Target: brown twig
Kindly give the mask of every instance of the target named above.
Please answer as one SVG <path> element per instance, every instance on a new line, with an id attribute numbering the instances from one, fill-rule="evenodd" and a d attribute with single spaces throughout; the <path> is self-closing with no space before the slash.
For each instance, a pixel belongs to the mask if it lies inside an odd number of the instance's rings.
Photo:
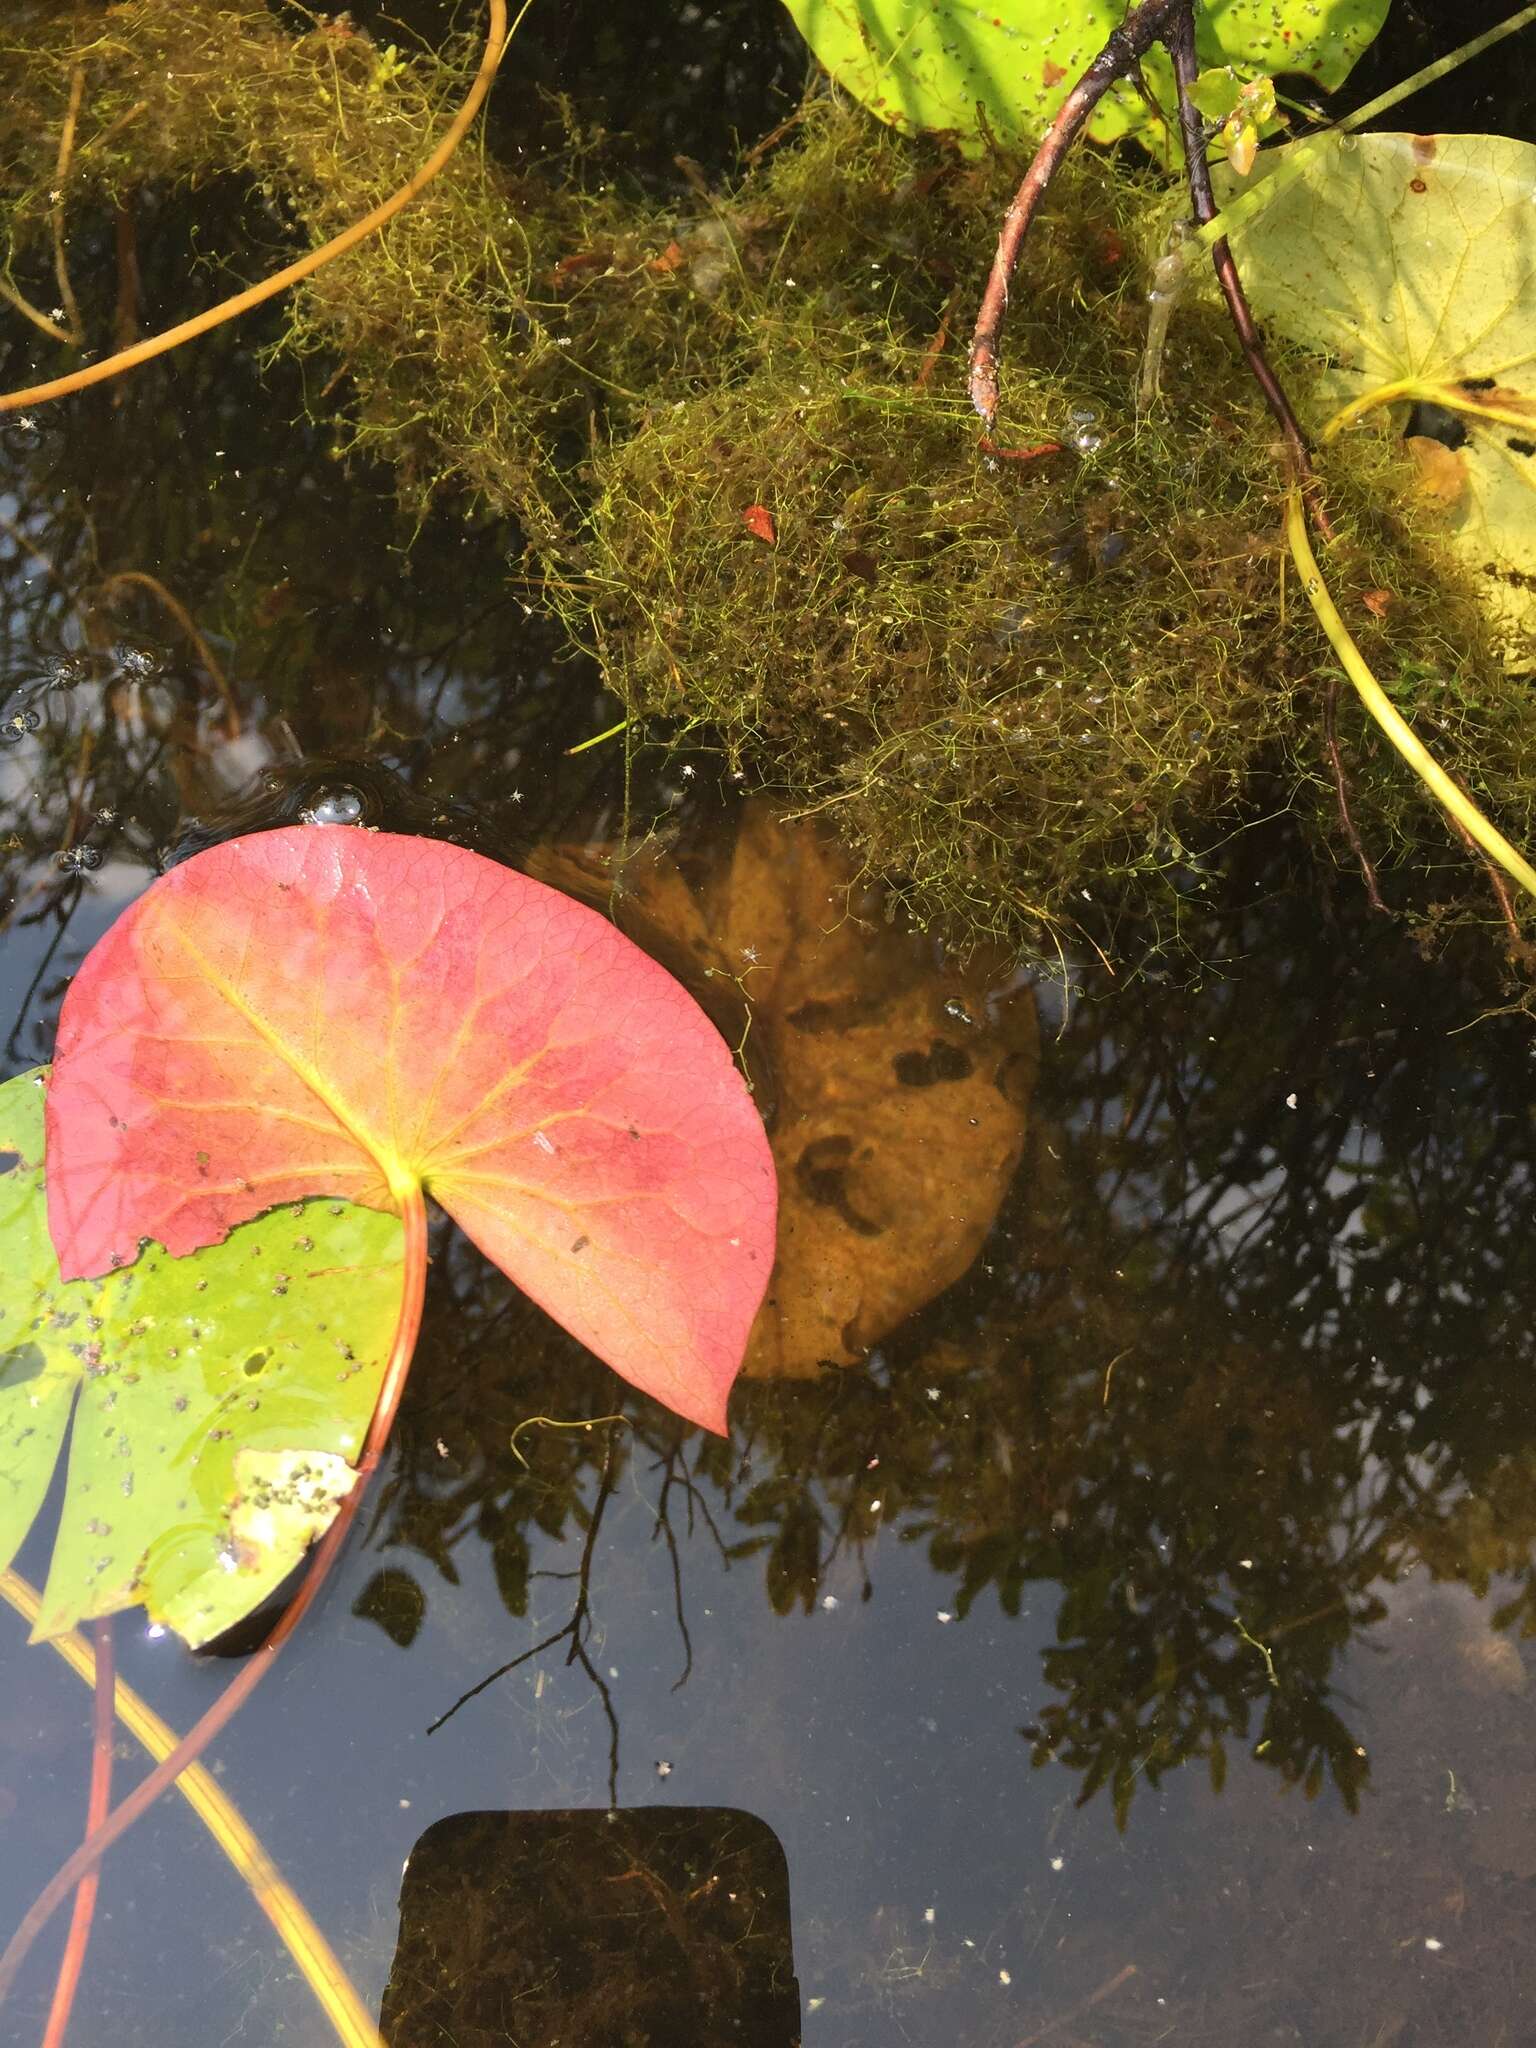
<path id="1" fill-rule="evenodd" d="M 115 1677 L 110 1619 L 102 1618 L 94 1623 L 94 1699 L 92 1765 L 88 1795 L 86 1839 L 104 1822 L 110 1805 L 114 1737 Z M 82 1877 L 77 1887 L 71 1922 L 41 2048 L 63 2048 L 88 1945 L 99 1882 L 99 1869 L 94 1867 Z"/>
<path id="2" fill-rule="evenodd" d="M 84 66 L 77 63 L 72 70 L 67 107 L 58 150 L 51 201 L 50 223 L 53 246 L 55 277 L 65 318 L 67 338 L 78 346 L 85 336 L 70 278 L 65 250 L 64 219 L 64 191 L 73 151 L 84 82 Z"/>
<path id="3" fill-rule="evenodd" d="M 1336 678 L 1328 684 L 1323 698 L 1323 728 L 1326 747 L 1330 760 L 1340 821 L 1360 868 L 1372 907 L 1385 914 L 1387 909 L 1380 895 L 1376 871 L 1366 851 L 1351 814 L 1346 777 L 1336 735 L 1336 708 L 1339 684 Z"/>
<path id="4" fill-rule="evenodd" d="M 1333 532 L 1320 501 L 1315 473 L 1302 431 L 1286 394 L 1269 363 L 1226 237 L 1212 245 L 1212 262 L 1245 358 L 1284 437 L 1296 480 L 1324 537 L 1331 540 Z M 1172 59 L 1189 188 L 1196 220 L 1202 226 L 1213 218 L 1217 210 L 1211 183 L 1203 122 L 1190 94 L 1198 71 L 1191 0 L 1181 0 L 1162 37 Z"/>
<path id="5" fill-rule="evenodd" d="M 109 598 L 114 590 L 125 587 L 137 587 L 148 591 L 175 622 L 192 646 L 199 661 L 215 683 L 225 706 L 227 737 L 238 738 L 243 727 L 238 705 L 227 677 L 187 610 L 157 578 L 145 571 L 126 570 L 110 574 L 98 587 L 98 595 Z"/>
<path id="6" fill-rule="evenodd" d="M 1509 937 L 1515 945 L 1522 944 L 1521 930 L 1511 897 L 1502 874 L 1456 816 L 1447 810 L 1444 814 L 1469 853 L 1481 862 L 1486 871 Z"/>
<path id="7" fill-rule="evenodd" d="M 1129 76 L 1152 43 L 1160 38 L 1169 14 L 1189 0 L 1143 0 L 1108 37 L 1104 47 L 1068 94 L 1035 154 L 1006 215 L 977 319 L 971 348 L 969 386 L 972 403 L 989 429 L 994 425 L 999 403 L 998 344 L 1006 316 L 1011 279 L 1026 235 L 1046 189 L 1107 89 L 1118 80 Z"/>
<path id="8" fill-rule="evenodd" d="M 1135 1964 L 1127 1964 L 1099 1988 L 1068 2010 L 1018 2042 L 1015 2048 L 1031 2048 L 1097 2005 L 1139 1973 Z"/>
<path id="9" fill-rule="evenodd" d="M 926 388 L 948 343 L 950 324 L 963 288 L 957 284 L 952 290 L 942 310 L 937 329 L 926 348 L 914 381 L 916 390 Z"/>
<path id="10" fill-rule="evenodd" d="M 115 245 L 117 276 L 117 287 L 112 329 L 115 348 L 120 351 L 134 345 L 140 334 L 139 318 L 141 275 L 138 253 L 134 196 L 118 202 L 115 211 Z"/>

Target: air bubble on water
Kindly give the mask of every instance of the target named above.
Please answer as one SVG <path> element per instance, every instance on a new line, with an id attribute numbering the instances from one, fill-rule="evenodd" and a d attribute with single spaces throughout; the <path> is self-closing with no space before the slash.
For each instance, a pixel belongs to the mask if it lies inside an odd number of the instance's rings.
<path id="1" fill-rule="evenodd" d="M 339 786 L 334 789 L 323 791 L 312 804 L 300 812 L 301 822 L 313 825 L 354 825 L 361 820 L 364 809 L 364 800 L 360 792 L 348 786 Z"/>
<path id="2" fill-rule="evenodd" d="M 30 733 L 38 729 L 42 721 L 40 713 L 30 707 L 16 712 L 0 722 L 0 744 L 14 745 L 19 743 Z"/>
<path id="3" fill-rule="evenodd" d="M 59 850 L 54 856 L 56 867 L 70 873 L 86 873 L 97 869 L 102 865 L 103 855 L 98 848 L 85 844 Z"/>
<path id="4" fill-rule="evenodd" d="M 1092 425 L 1097 421 L 1098 416 L 1095 409 L 1085 406 L 1079 406 L 1071 409 L 1069 417 L 1073 425 L 1080 427 Z"/>
<path id="5" fill-rule="evenodd" d="M 1103 444 L 1103 436 L 1082 428 L 1071 436 L 1072 444 L 1080 453 L 1089 454 L 1097 452 Z"/>

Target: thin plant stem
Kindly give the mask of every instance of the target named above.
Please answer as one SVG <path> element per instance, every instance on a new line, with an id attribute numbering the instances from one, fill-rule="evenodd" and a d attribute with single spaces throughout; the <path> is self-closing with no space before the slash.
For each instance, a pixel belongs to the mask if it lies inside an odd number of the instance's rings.
<path id="1" fill-rule="evenodd" d="M 84 332 L 69 273 L 65 247 L 63 198 L 72 156 L 84 83 L 84 66 L 77 63 L 72 69 L 66 113 L 56 161 L 50 218 L 55 276 L 69 341 L 78 345 L 84 338 Z"/>
<path id="2" fill-rule="evenodd" d="M 1366 886 L 1368 899 L 1375 910 L 1386 913 L 1386 906 L 1380 894 L 1376 870 L 1368 855 L 1353 819 L 1349 803 L 1348 785 L 1336 733 L 1337 680 L 1331 680 L 1326 687 L 1323 702 L 1323 733 L 1333 778 L 1337 806 L 1341 824 L 1359 865 Z"/>
<path id="3" fill-rule="evenodd" d="M 174 621 L 192 646 L 201 664 L 214 681 L 225 706 L 227 738 L 238 738 L 242 730 L 240 711 L 227 676 L 187 610 L 159 579 L 144 570 L 124 570 L 108 575 L 98 587 L 99 594 L 105 596 L 124 587 L 139 587 L 149 592 Z"/>
<path id="4" fill-rule="evenodd" d="M 1011 281 L 1024 240 L 1048 186 L 1106 91 L 1118 80 L 1130 76 L 1181 0 L 1143 0 L 1109 36 L 1102 50 L 1068 94 L 1039 147 L 1006 214 L 974 329 L 970 358 L 969 388 L 972 404 L 990 430 L 995 423 L 999 402 L 998 346 L 1007 311 Z"/>
<path id="5" fill-rule="evenodd" d="M 1300 488 L 1293 486 L 1288 495 L 1285 522 L 1288 543 L 1305 591 L 1343 669 L 1371 716 L 1439 803 L 1495 862 L 1529 893 L 1536 897 L 1536 873 L 1420 742 L 1385 693 L 1349 631 L 1323 579 L 1308 536 Z"/>
<path id="6" fill-rule="evenodd" d="M 1295 477 L 1307 491 L 1310 499 L 1316 499 L 1316 479 L 1302 431 L 1285 392 L 1268 361 L 1227 240 L 1223 236 L 1211 246 L 1213 265 L 1246 361 L 1284 437 Z M 1216 215 L 1202 120 L 1190 94 L 1198 72 L 1191 0 L 1181 0 L 1168 24 L 1163 38 L 1172 60 L 1188 182 L 1196 221 L 1202 226 Z M 1332 535 L 1320 506 L 1314 505 L 1314 513 L 1326 534 Z"/>
<path id="7" fill-rule="evenodd" d="M 293 1600 L 265 1640 L 222 1693 L 181 1741 L 57 1870 L 27 1912 L 0 1959 L 0 2002 L 4 1999 L 32 1942 L 81 1878 L 223 1730 L 273 1666 L 276 1656 L 316 1599 L 342 1547 L 392 1427 L 420 1329 L 427 1264 L 427 1232 L 424 1199 L 418 1182 L 400 1191 L 404 1238 L 401 1308 L 376 1407 L 357 1467 L 357 1481 L 345 1496 Z"/>
<path id="8" fill-rule="evenodd" d="M 237 1808 L 205 1767 L 193 1763 L 180 1774 L 175 1785 L 249 1889 L 310 1986 L 344 2048 L 384 2048 L 376 2026 L 327 1941 Z M 122 1725 L 157 1762 L 170 1755 L 181 1738 L 119 1675 L 114 1686 L 115 1713 Z M 94 1684 L 96 1665 L 93 1650 L 77 1631 L 45 1639 L 48 1645 L 85 1684 Z M 0 1596 L 33 1627 L 42 1613 L 41 1595 L 13 1570 L 0 1571 Z"/>
<path id="9" fill-rule="evenodd" d="M 442 171 L 479 112 L 509 41 L 533 0 L 525 0 L 509 29 L 506 0 L 488 0 L 490 20 L 484 56 L 465 101 L 434 151 L 406 183 L 371 212 L 318 249 L 313 250 L 280 271 L 190 319 L 62 377 L 0 395 L 0 413 L 38 404 L 88 388 L 189 341 L 273 298 L 372 235 L 409 204 Z"/>
<path id="10" fill-rule="evenodd" d="M 110 1806 L 113 1749 L 115 1678 L 110 1618 L 100 1618 L 94 1624 L 94 1697 L 92 1763 L 88 1793 L 86 1838 L 102 1825 Z M 99 1869 L 92 1868 L 77 1885 L 69 1931 L 43 2039 L 43 2048 L 62 2048 L 84 1964 L 99 1885 Z"/>

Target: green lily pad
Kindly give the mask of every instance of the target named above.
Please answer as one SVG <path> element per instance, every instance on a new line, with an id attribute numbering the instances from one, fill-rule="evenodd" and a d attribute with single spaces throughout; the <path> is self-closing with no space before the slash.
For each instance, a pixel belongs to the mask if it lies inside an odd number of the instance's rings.
<path id="1" fill-rule="evenodd" d="M 1454 450 L 1432 441 L 1421 448 L 1432 486 L 1424 505 L 1481 580 L 1490 611 L 1506 630 L 1536 628 L 1536 207 L 1536 146 L 1496 136 L 1372 134 L 1297 145 L 1262 155 L 1252 189 L 1260 196 L 1265 177 L 1298 163 L 1300 168 L 1269 205 L 1246 221 L 1236 247 L 1250 299 L 1260 320 L 1327 359 L 1314 396 L 1314 423 L 1326 434 L 1387 417 L 1401 432 L 1415 403 L 1432 403 L 1456 415 L 1468 438 Z"/>
<path id="2" fill-rule="evenodd" d="M 223 1243 L 175 1260 L 154 1244 L 132 1265 L 97 1280 L 63 1283 L 48 1232 L 44 1191 L 43 1076 L 41 1070 L 0 1085 L 0 1179 L 0 1566 L 10 1562 L 43 1504 L 73 1410 L 65 1497 L 35 1637 L 44 1638 L 138 1602 L 196 1647 L 257 1607 L 329 1522 L 346 1490 L 375 1405 L 400 1305 L 402 1232 L 398 1217 L 330 1199 L 288 1205 L 234 1229 Z"/>
<path id="3" fill-rule="evenodd" d="M 785 0 L 790 12 L 820 62 L 843 87 L 883 120 L 906 132 L 951 131 L 973 150 L 981 148 L 988 132 L 1006 144 L 1034 143 L 1127 12 L 1122 0 L 938 0 Z M 1339 87 L 1385 21 L 1389 0 L 1208 0 L 1197 9 L 1197 49 L 1203 67 L 1231 67 L 1237 83 L 1275 73 L 1306 76 L 1323 91 Z M 1160 137 L 1167 124 L 1132 85 L 1120 84 L 1107 94 L 1087 132 L 1101 143 L 1129 134 L 1145 140 Z M 1173 108 L 1172 70 L 1159 44 L 1142 66 L 1152 99 L 1165 110 Z"/>

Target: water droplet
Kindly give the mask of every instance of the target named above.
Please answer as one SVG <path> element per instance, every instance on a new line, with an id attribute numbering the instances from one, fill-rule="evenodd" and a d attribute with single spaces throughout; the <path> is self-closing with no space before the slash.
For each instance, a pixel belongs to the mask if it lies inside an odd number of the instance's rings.
<path id="1" fill-rule="evenodd" d="M 312 804 L 301 811 L 300 818 L 303 823 L 315 825 L 350 825 L 358 823 L 364 813 L 364 799 L 361 793 L 349 786 L 340 786 L 334 789 L 323 791 Z"/>
<path id="2" fill-rule="evenodd" d="M 87 844 L 59 850 L 55 855 L 55 865 L 64 872 L 75 873 L 85 873 L 100 868 L 103 858 L 101 850 Z"/>

